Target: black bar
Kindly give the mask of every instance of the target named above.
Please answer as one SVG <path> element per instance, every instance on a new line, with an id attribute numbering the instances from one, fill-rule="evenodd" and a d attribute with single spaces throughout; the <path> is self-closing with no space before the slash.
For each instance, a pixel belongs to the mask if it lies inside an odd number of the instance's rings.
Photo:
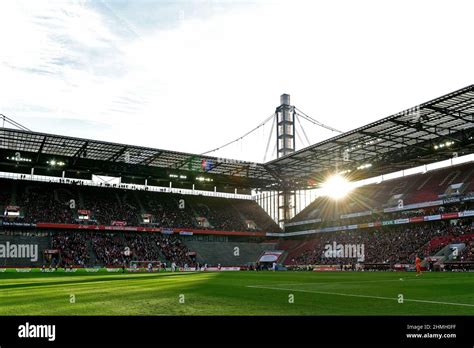
<path id="1" fill-rule="evenodd" d="M 237 345 L 242 346 L 250 344 L 284 344 L 292 348 L 295 344 L 328 345 L 389 345 L 444 346 L 455 347 L 459 346 L 474 347 L 474 316 L 442 316 L 430 317 L 426 316 L 368 317 L 353 316 L 341 317 L 332 316 L 302 317 L 173 317 L 37 317 L 30 316 L 0 317 L 0 348 L 15 346 L 84 345 L 110 345 L 125 344 L 134 347 L 147 343 L 164 344 L 182 344 L 191 345 L 202 344 Z M 37 325 L 55 325 L 55 340 L 51 342 L 46 338 L 18 338 L 19 326 L 27 323 Z M 408 338 L 406 334 L 437 334 L 455 334 L 457 338 Z"/>

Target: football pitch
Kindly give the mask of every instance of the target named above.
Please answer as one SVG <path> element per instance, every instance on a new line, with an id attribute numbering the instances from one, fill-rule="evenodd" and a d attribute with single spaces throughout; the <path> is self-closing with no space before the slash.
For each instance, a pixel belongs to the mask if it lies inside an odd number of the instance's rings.
<path id="1" fill-rule="evenodd" d="M 414 273 L 382 272 L 260 272 L 240 271 L 242 272 L 176 273 L 20 273 L 8 272 L 0 273 L 0 315 L 224 315 L 419 315 L 474 315 L 474 273 L 426 273 L 417 278 Z"/>

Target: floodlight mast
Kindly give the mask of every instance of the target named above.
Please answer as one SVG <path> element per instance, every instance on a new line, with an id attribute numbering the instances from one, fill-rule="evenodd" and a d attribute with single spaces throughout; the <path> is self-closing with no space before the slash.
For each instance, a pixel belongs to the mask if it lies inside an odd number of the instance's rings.
<path id="1" fill-rule="evenodd" d="M 294 152 L 295 150 L 295 107 L 290 105 L 290 95 L 286 94 L 282 94 L 280 98 L 281 105 L 276 109 L 277 125 L 277 157 L 279 158 Z"/>
<path id="2" fill-rule="evenodd" d="M 295 152 L 295 107 L 290 104 L 290 94 L 282 94 L 280 98 L 280 105 L 276 109 L 275 115 L 277 122 L 276 133 L 277 131 L 277 159 Z M 291 189 L 289 183 L 283 183 L 283 190 L 278 190 L 278 223 L 282 226 L 296 215 L 296 208 L 295 204 L 296 198 L 295 191 Z"/>

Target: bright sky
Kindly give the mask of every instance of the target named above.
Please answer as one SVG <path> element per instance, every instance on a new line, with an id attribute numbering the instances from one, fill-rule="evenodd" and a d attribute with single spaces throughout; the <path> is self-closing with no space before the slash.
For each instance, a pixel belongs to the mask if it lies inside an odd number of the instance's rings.
<path id="1" fill-rule="evenodd" d="M 472 44 L 474 1 L 381 1 L 377 0 L 279 1 L 154 1 L 147 0 L 43 1 L 1 0 L 0 8 L 0 112 L 37 131 L 197 153 L 212 149 L 245 133 L 274 112 L 282 92 L 291 94 L 293 104 L 317 120 L 344 131 L 360 126 L 471 84 L 474 80 L 474 48 Z M 235 145 L 215 155 L 262 162 L 264 156 L 270 124 L 245 143 Z M 307 125 L 306 129 L 312 144 L 336 134 Z"/>

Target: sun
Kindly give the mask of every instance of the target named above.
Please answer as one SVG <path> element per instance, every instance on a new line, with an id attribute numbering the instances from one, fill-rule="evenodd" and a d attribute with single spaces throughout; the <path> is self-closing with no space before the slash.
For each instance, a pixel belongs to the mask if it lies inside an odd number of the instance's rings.
<path id="1" fill-rule="evenodd" d="M 322 185 L 322 194 L 336 200 L 343 199 L 346 195 L 352 191 L 353 187 L 352 183 L 350 182 L 340 174 L 336 174 L 329 177 Z"/>

